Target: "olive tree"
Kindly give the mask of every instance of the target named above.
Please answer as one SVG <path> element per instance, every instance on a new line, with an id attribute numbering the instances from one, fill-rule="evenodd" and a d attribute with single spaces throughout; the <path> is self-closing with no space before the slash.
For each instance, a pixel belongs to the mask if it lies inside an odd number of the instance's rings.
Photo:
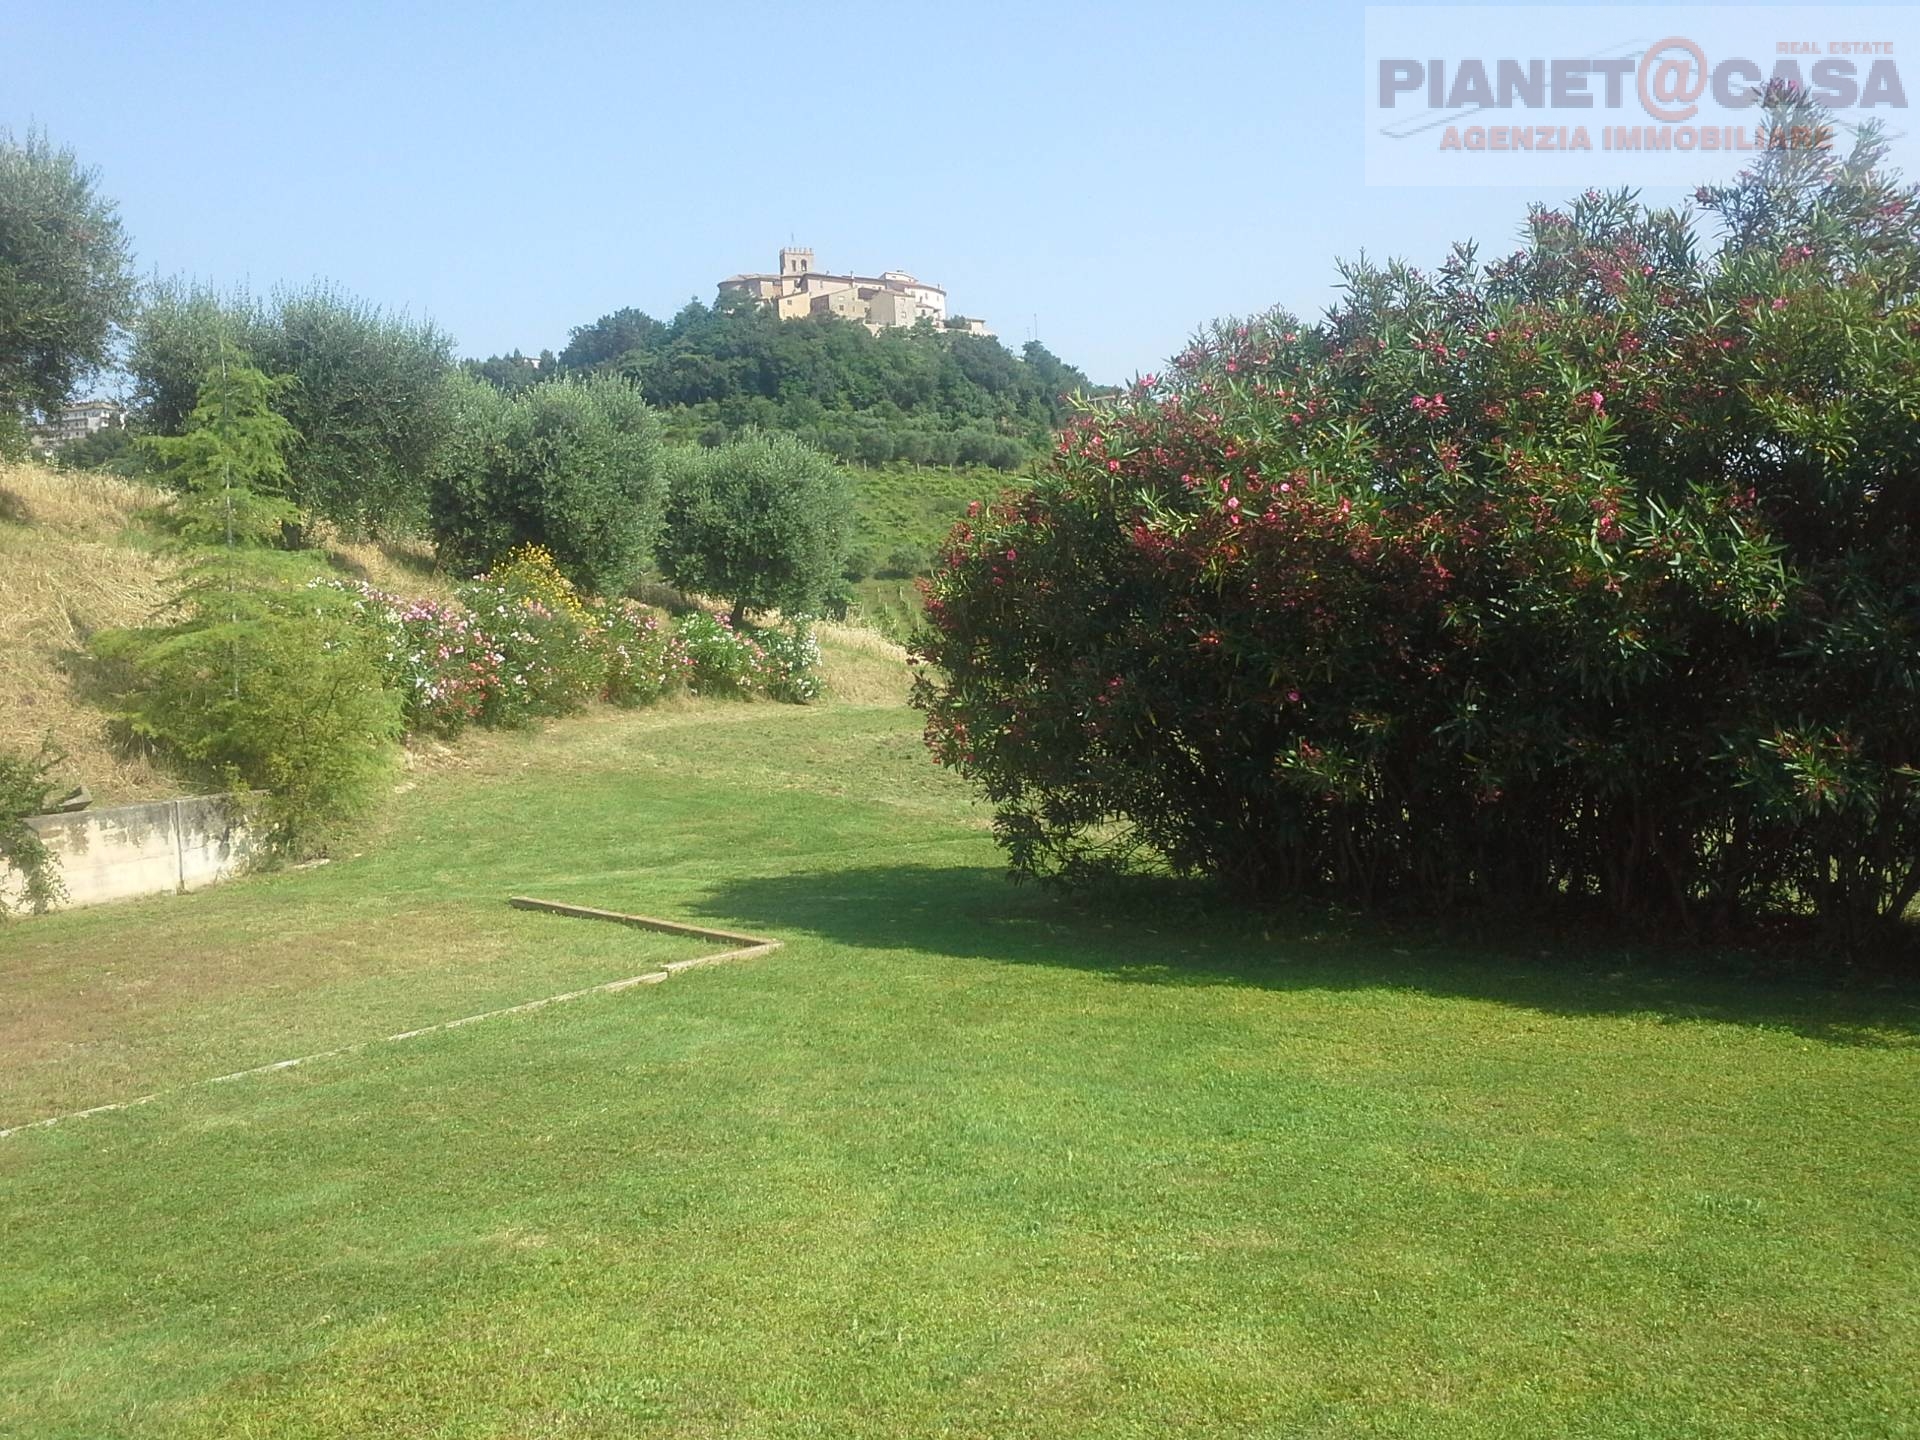
<path id="1" fill-rule="evenodd" d="M 445 382 L 450 438 L 436 467 L 430 518 L 443 563 L 471 572 L 485 570 L 519 544 L 546 546 L 568 578 L 587 591 L 617 595 L 636 579 L 659 530 L 663 486 L 658 429 L 652 412 L 630 382 L 613 375 L 548 381 L 509 396 L 473 376 L 458 373 Z"/>
<path id="2" fill-rule="evenodd" d="M 355 531 L 410 529 L 425 522 L 428 482 L 448 431 L 445 379 L 452 369 L 451 340 L 432 324 L 390 312 L 325 285 L 279 292 L 264 302 L 241 291 L 228 294 L 176 280 L 152 286 L 135 323 L 128 368 L 133 376 L 136 420 L 148 434 L 179 435 L 188 425 L 202 378 L 226 347 L 238 348 L 264 373 L 287 380 L 275 390 L 274 408 L 294 429 L 288 453 L 288 496 L 306 522 L 319 518 Z"/>
<path id="3" fill-rule="evenodd" d="M 852 499 L 843 471 L 831 458 L 791 436 L 779 433 L 754 433 L 715 449 L 687 448 L 676 453 L 670 466 L 666 526 L 658 558 L 664 575 L 682 590 L 702 592 L 730 600 L 736 625 L 748 610 L 778 609 L 790 615 L 818 614 L 846 559 Z"/>
<path id="4" fill-rule="evenodd" d="M 128 246 L 114 202 L 98 192 L 95 172 L 81 165 L 71 150 L 53 145 L 43 132 L 30 131 L 20 140 L 0 130 L 0 411 L 12 426 L 25 409 L 53 410 L 68 401 L 78 382 L 110 361 L 116 329 L 129 318 L 133 293 Z"/>

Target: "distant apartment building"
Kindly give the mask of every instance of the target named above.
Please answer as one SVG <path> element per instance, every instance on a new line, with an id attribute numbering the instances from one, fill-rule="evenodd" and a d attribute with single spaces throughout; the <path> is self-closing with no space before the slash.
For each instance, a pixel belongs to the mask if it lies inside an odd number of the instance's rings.
<path id="1" fill-rule="evenodd" d="M 883 329 L 909 327 L 922 320 L 984 337 L 993 334 L 982 321 L 960 317 L 948 318 L 946 293 L 942 287 L 923 282 L 904 271 L 888 271 L 878 276 L 830 274 L 815 269 L 812 249 L 791 246 L 780 249 L 778 273 L 734 275 L 718 283 L 720 295 L 744 295 L 770 305 L 781 320 L 816 315 L 833 315 L 863 323 L 876 334 Z"/>
<path id="2" fill-rule="evenodd" d="M 51 454 L 65 445 L 104 429 L 120 427 L 124 422 L 124 412 L 120 405 L 110 400 L 94 399 L 74 404 L 52 413 L 45 421 L 29 428 L 35 443 L 44 454 Z"/>

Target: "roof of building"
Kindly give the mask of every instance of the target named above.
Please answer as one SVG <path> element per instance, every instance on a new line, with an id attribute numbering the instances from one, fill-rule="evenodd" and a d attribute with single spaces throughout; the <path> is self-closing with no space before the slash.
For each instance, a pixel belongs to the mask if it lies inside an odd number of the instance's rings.
<path id="1" fill-rule="evenodd" d="M 769 273 L 748 273 L 732 275 L 718 283 L 723 286 L 765 280 L 797 279 L 802 280 L 814 279 L 840 281 L 850 284 L 863 284 L 887 288 L 911 287 L 945 294 L 944 288 L 936 284 L 911 278 L 900 279 L 883 276 L 867 276 L 847 275 L 818 271 L 809 271 L 796 275 L 785 275 Z"/>

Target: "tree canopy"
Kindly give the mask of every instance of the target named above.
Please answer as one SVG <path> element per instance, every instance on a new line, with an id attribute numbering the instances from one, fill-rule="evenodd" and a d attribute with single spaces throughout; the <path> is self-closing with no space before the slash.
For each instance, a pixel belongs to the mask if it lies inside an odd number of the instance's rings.
<path id="1" fill-rule="evenodd" d="M 637 575 L 658 533 L 664 490 L 658 428 L 648 407 L 632 384 L 614 374 L 544 382 L 509 396 L 470 376 L 455 376 L 448 385 L 452 435 L 435 466 L 430 522 L 444 562 L 471 573 L 486 570 L 522 544 L 544 546 L 567 579 L 591 592 L 619 595 Z"/>
<path id="2" fill-rule="evenodd" d="M 1034 341 L 1012 354 L 997 340 L 923 324 L 874 334 L 861 324 L 829 315 L 782 321 L 767 306 L 741 297 L 724 297 L 714 306 L 692 301 L 668 323 L 627 307 L 575 329 L 557 359 L 562 373 L 619 373 L 635 381 L 674 437 L 715 444 L 756 429 L 789 431 L 844 460 L 1018 467 L 1070 413 L 1064 396 L 1093 389 L 1086 376 Z M 472 366 L 504 389 L 522 378 L 511 357 L 496 357 Z"/>
<path id="3" fill-rule="evenodd" d="M 53 145 L 43 133 L 31 130 L 22 140 L 0 131 L 0 409 L 12 427 L 22 409 L 54 410 L 68 401 L 82 377 L 110 362 L 116 329 L 130 317 L 133 291 L 128 246 L 115 203 L 98 192 L 95 173 L 80 164 L 71 150 Z"/>
<path id="4" fill-rule="evenodd" d="M 451 368 L 451 340 L 431 324 L 392 313 L 324 285 L 277 292 L 264 302 L 243 292 L 230 295 L 172 280 L 153 286 L 136 321 L 128 367 L 134 380 L 135 422 L 149 434 L 174 435 L 185 431 L 204 375 L 225 346 L 234 346 L 268 375 L 288 379 L 274 391 L 273 408 L 293 426 L 286 496 L 306 519 L 320 518 L 358 530 L 406 528 L 424 522 L 429 471 L 448 431 L 444 381 Z"/>
<path id="5" fill-rule="evenodd" d="M 156 459 L 162 477 L 178 491 L 173 513 L 175 528 L 191 543 L 253 546 L 277 544 L 286 526 L 297 523 L 298 513 L 284 497 L 290 479 L 284 455 L 296 437 L 290 424 L 271 409 L 275 393 L 286 383 L 270 379 L 229 347 L 204 375 L 196 405 L 180 435 L 142 437 L 140 444 Z"/>
<path id="6" fill-rule="evenodd" d="M 790 435 L 753 433 L 714 449 L 683 447 L 672 459 L 665 530 L 658 554 L 662 572 L 678 587 L 732 600 L 737 624 L 748 610 L 779 609 L 789 616 L 819 613 L 845 562 L 852 503 L 844 474 L 830 458 Z"/>

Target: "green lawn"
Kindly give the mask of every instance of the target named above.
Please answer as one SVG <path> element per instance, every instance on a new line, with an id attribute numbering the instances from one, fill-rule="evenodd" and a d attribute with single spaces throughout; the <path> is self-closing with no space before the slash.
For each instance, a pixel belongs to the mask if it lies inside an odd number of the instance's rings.
<path id="1" fill-rule="evenodd" d="M 1126 1436 L 1910 1436 L 1920 1412 L 1920 1068 L 1910 994 L 1658 976 L 1610 947 L 1450 946 L 1409 933 L 1205 915 L 1177 890 L 1082 909 L 1002 879 L 981 810 L 922 754 L 910 711 L 732 705 L 581 719 L 537 737 L 481 737 L 404 795 L 361 855 L 184 898 L 32 921 L 0 931 L 0 1124 L 155 1088 L 637 969 L 701 946 L 504 907 L 511 892 L 686 918 L 786 939 L 776 955 L 213 1087 L 0 1140 L 0 1435 L 29 1437 Z"/>

